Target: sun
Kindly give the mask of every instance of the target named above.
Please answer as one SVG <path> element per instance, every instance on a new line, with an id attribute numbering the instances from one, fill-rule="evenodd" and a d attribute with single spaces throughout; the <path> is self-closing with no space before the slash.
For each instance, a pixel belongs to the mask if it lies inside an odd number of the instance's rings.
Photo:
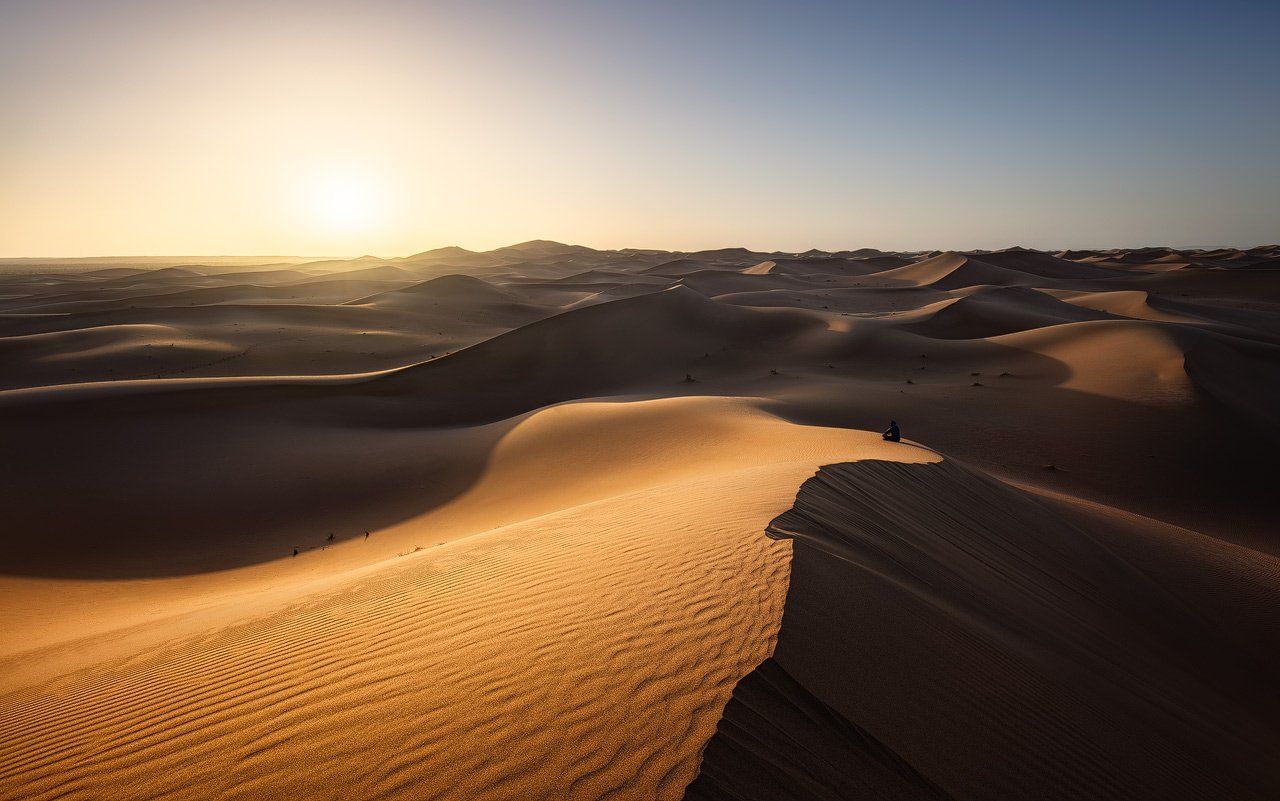
<path id="1" fill-rule="evenodd" d="M 304 191 L 307 209 L 313 223 L 329 231 L 352 232 L 367 230 L 382 220 L 386 212 L 386 189 L 373 175 L 357 170 L 327 170 L 316 173 L 308 183 Z"/>

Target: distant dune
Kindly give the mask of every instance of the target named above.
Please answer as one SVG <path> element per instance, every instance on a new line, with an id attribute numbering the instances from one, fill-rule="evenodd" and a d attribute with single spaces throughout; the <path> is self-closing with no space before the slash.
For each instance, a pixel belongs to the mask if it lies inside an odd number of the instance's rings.
<path id="1" fill-rule="evenodd" d="M 692 252 L 594 249 L 539 239 L 482 253 L 449 246 L 404 257 L 0 260 L 0 476 L 6 517 L 0 569 L 0 798 L 738 799 L 1280 798 L 1280 714 L 1275 697 L 1280 567 L 1273 463 L 1280 440 L 1280 247 L 1189 249 L 763 253 L 738 247 Z M 903 443 L 880 439 L 891 418 L 902 424 Z"/>

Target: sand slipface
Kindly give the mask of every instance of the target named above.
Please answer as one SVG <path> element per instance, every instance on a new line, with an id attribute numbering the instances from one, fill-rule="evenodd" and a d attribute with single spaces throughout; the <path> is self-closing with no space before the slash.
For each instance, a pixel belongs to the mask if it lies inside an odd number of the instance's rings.
<path id="1" fill-rule="evenodd" d="M 915 465 L 871 461 L 827 466 L 802 486 L 793 508 L 770 523 L 770 535 L 794 540 L 793 572 L 775 654 L 738 685 L 686 798 L 838 798 L 856 794 L 900 798 L 1272 798 L 1280 787 L 1280 770 L 1271 757 L 1280 745 L 1280 708 L 1269 688 L 1280 665 L 1280 617 L 1271 601 L 1280 585 L 1280 563 L 1185 531 L 1029 495 L 951 461 Z M 1190 561 L 1201 572 L 1194 584 L 1184 582 Z"/>
<path id="2" fill-rule="evenodd" d="M 1276 797 L 1274 670 L 1277 506 L 1267 481 L 1280 437 L 1280 249 L 929 253 L 597 250 L 540 240 L 482 253 L 448 247 L 396 259 L 57 260 L 0 264 L 0 478 L 7 516 L 0 565 L 0 798 L 682 798 L 741 798 Z M 910 442 L 885 444 L 876 433 L 897 418 Z"/>

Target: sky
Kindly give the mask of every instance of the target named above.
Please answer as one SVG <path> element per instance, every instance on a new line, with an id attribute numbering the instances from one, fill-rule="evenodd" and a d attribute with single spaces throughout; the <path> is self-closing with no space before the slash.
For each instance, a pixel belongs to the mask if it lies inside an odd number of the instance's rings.
<path id="1" fill-rule="evenodd" d="M 541 237 L 597 247 L 699 248 L 744 246 L 763 251 L 875 247 L 890 250 L 1026 247 L 1250 246 L 1280 239 L 1280 2 L 991 2 L 483 2 L 334 1 L 0 0 L 0 257 L 126 255 L 403 255 L 450 244 L 481 250 Z"/>

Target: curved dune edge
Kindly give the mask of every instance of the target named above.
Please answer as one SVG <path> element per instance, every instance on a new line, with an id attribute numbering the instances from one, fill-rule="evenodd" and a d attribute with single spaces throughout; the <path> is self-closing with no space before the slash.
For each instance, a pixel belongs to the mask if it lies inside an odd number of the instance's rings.
<path id="1" fill-rule="evenodd" d="M 972 772 L 1013 797 L 1058 769 L 1083 797 L 1160 796 L 1143 770 L 1175 760 L 1170 777 L 1204 798 L 1274 796 L 1275 783 L 1256 768 L 1274 747 L 1277 710 L 1256 675 L 1275 675 L 1275 564 L 1227 541 L 1276 553 L 1275 495 L 1268 483 L 1280 421 L 1280 299 L 1275 246 L 1239 251 L 885 253 L 605 252 L 538 241 L 485 255 L 449 248 L 404 259 L 160 269 L 7 276 L 0 285 L 0 417 L 7 524 L 0 565 L 0 741 L 0 797 L 679 798 L 736 685 L 755 720 L 739 724 L 740 760 L 721 775 L 753 775 L 761 752 L 781 758 L 775 796 L 993 796 Z M 788 585 L 792 543 L 758 536 L 818 466 L 860 459 L 934 460 L 936 455 L 866 433 L 894 416 L 912 436 L 1022 488 L 1017 493 L 982 476 L 864 481 L 836 529 L 878 520 L 851 552 L 862 561 L 806 636 L 789 608 L 778 659 L 751 673 L 773 650 Z M 1132 742 L 1057 736 L 1061 716 L 1092 737 L 1098 697 Z M 1075 598 L 1083 580 L 1108 609 L 1065 602 L 1084 633 L 1044 611 L 1044 596 Z M 793 657 L 807 641 L 833 650 L 812 652 L 841 671 L 825 685 Z M 1018 739 L 1004 763 L 954 742 Z M 1214 534 L 1219 542 L 1116 511 L 1116 507 Z M 998 513 L 1019 516 L 1017 531 L 975 524 Z M 1047 720 L 1025 745 L 1024 706 Z M 1018 551 L 1028 532 L 1062 552 Z"/>
<path id="2" fill-rule="evenodd" d="M 1270 688 L 1280 666 L 1279 560 L 1094 504 L 1081 505 L 1027 494 L 952 461 L 916 465 L 866 461 L 825 466 L 801 487 L 793 507 L 770 524 L 770 535 L 794 540 L 791 579 L 775 653 L 736 687 L 686 799 L 986 798 L 1208 798 L 1265 799 L 1280 795 L 1280 706 Z"/>
<path id="3" fill-rule="evenodd" d="M 571 405 L 536 414 L 509 433 L 476 488 L 457 499 L 455 520 L 483 521 L 483 509 L 507 509 L 521 519 L 414 553 L 411 545 L 449 525 L 438 511 L 435 520 L 406 521 L 405 531 L 379 533 L 384 543 L 342 545 L 304 559 L 182 579 L 119 582 L 123 605 L 102 604 L 98 616 L 109 616 L 117 628 L 61 643 L 19 661 L 44 665 L 52 674 L 0 689 L 0 797 L 679 798 L 736 682 L 770 653 L 785 593 L 789 545 L 758 536 L 816 464 L 842 453 L 845 458 L 937 458 L 909 445 L 888 446 L 871 433 L 796 426 L 749 407 L 712 399 Z M 523 482 L 556 510 L 523 509 L 500 492 Z M 396 537 L 403 555 L 360 566 L 359 550 L 385 545 Z M 189 611 L 169 621 L 146 622 L 147 608 L 171 599 Z M 709 429 L 715 435 L 686 443 L 680 433 Z M 567 434 L 578 430 L 583 445 L 565 452 Z M 584 484 L 549 492 L 557 480 Z M 59 612 L 71 627 L 74 607 Z"/>

